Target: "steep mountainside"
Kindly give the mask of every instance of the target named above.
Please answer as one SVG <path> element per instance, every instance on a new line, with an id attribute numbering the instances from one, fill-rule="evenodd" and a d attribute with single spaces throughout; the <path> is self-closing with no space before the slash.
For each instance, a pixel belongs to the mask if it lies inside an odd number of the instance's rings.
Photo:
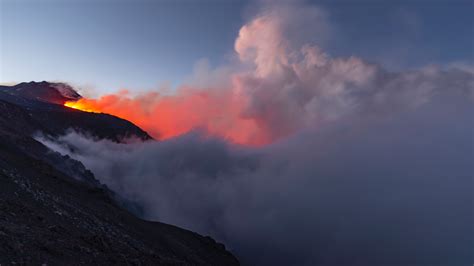
<path id="1" fill-rule="evenodd" d="M 132 265 L 238 265 L 237 259 L 226 250 L 224 246 L 207 237 L 166 224 L 140 220 L 116 204 L 113 193 L 96 181 L 92 173 L 79 162 L 49 150 L 31 136 L 37 132 L 53 135 L 61 134 L 71 127 L 86 131 L 97 136 L 118 141 L 124 137 L 137 137 L 143 139 L 151 139 L 146 133 L 127 121 L 108 115 L 86 113 L 70 109 L 41 100 L 35 100 L 29 97 L 35 93 L 29 91 L 27 95 L 16 95 L 5 93 L 6 86 L 0 90 L 9 96 L 0 97 L 0 264 L 5 265 L 13 263 L 60 265 L 102 265 L 109 264 Z M 36 87 L 32 86 L 27 90 L 32 90 Z"/>
<path id="2" fill-rule="evenodd" d="M 72 99 L 78 99 L 82 97 L 74 91 L 67 85 L 60 83 L 36 82 L 23 83 L 13 86 L 0 86 L 0 101 L 4 103 L 9 103 L 15 106 L 15 109 L 20 109 L 24 117 L 21 123 L 11 122 L 17 124 L 15 128 L 25 130 L 31 135 L 36 131 L 40 131 L 51 136 L 62 135 L 69 129 L 86 132 L 100 138 L 106 138 L 117 141 L 125 138 L 134 137 L 144 140 L 152 139 L 149 135 L 138 127 L 128 121 L 106 114 L 100 114 L 84 112 L 62 106 L 65 102 Z M 17 116 L 13 115 L 9 119 L 16 120 Z M 7 118 L 7 114 L 3 114 L 3 118 Z M 17 110 L 15 114 L 20 115 Z M 28 123 L 24 123 L 26 118 Z M 61 92 L 57 91 L 60 87 Z"/>

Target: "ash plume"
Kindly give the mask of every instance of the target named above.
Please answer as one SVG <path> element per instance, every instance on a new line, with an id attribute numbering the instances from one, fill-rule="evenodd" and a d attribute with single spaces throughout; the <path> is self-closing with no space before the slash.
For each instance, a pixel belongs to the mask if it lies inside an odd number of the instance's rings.
<path id="1" fill-rule="evenodd" d="M 355 56 L 347 58 L 333 57 L 322 50 L 315 42 L 329 38 L 331 29 L 327 12 L 317 7 L 302 4 L 291 6 L 270 6 L 265 8 L 241 28 L 236 39 L 234 50 L 237 63 L 222 66 L 211 70 L 201 63 L 195 71 L 196 85 L 192 79 L 172 93 L 149 92 L 139 95 L 131 95 L 127 90 L 94 99 L 82 99 L 67 106 L 90 111 L 109 113 L 133 122 L 148 132 L 157 139 L 165 139 L 183 134 L 195 129 L 200 129 L 210 135 L 220 137 L 235 143 L 250 145 L 262 145 L 274 142 L 309 127 L 320 126 L 346 116 L 362 113 L 370 115 L 386 112 L 394 112 L 416 107 L 430 100 L 433 95 L 441 94 L 448 90 L 461 90 L 473 97 L 473 74 L 467 68 L 454 65 L 448 68 L 434 65 L 415 70 L 392 72 Z"/>

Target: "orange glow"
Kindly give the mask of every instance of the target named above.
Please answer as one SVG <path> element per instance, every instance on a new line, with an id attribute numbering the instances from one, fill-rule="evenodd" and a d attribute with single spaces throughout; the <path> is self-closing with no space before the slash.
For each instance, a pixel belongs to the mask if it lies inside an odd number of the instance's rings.
<path id="1" fill-rule="evenodd" d="M 254 119 L 244 118 L 241 115 L 245 101 L 239 97 L 235 97 L 230 90 L 208 90 L 204 91 L 190 88 L 181 88 L 176 95 L 163 95 L 152 92 L 133 97 L 125 90 L 118 93 L 106 95 L 96 99 L 83 98 L 74 102 L 66 102 L 64 106 L 88 112 L 107 113 L 131 121 L 146 131 L 154 138 L 160 140 L 177 136 L 198 128 L 213 136 L 218 136 L 235 143 L 249 145 L 262 145 L 272 141 L 259 126 Z"/>
<path id="2" fill-rule="evenodd" d="M 99 111 L 100 110 L 95 110 L 90 107 L 92 106 L 88 106 L 88 104 L 84 100 L 86 99 L 82 99 L 78 101 L 68 101 L 64 103 L 64 106 L 75 109 L 88 112 L 93 112 L 98 113 Z"/>

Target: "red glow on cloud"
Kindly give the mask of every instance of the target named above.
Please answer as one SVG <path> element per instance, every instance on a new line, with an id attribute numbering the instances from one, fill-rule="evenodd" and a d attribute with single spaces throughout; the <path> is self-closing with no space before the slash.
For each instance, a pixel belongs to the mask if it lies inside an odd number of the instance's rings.
<path id="1" fill-rule="evenodd" d="M 108 113 L 130 121 L 147 131 L 150 135 L 159 140 L 174 137 L 198 128 L 212 136 L 217 136 L 234 143 L 249 145 L 264 145 L 289 136 L 302 130 L 319 127 L 325 123 L 331 123 L 342 117 L 352 116 L 359 111 L 375 113 L 385 111 L 393 105 L 402 108 L 415 107 L 427 101 L 438 83 L 436 77 L 439 70 L 428 69 L 414 73 L 402 73 L 395 75 L 388 75 L 380 67 L 353 56 L 346 58 L 329 56 L 318 46 L 306 41 L 307 36 L 316 36 L 322 40 L 329 30 L 324 11 L 317 8 L 296 7 L 288 9 L 275 8 L 258 15 L 241 28 L 234 44 L 235 54 L 239 60 L 236 65 L 232 64 L 211 69 L 202 66 L 195 71 L 190 87 L 181 87 L 172 95 L 150 92 L 135 96 L 125 91 L 103 96 L 97 99 L 82 99 L 76 102 L 67 102 L 67 106 L 85 111 Z"/>
<path id="2" fill-rule="evenodd" d="M 217 136 L 238 144 L 251 145 L 263 145 L 271 141 L 261 129 L 254 119 L 244 118 L 240 115 L 245 104 L 244 100 L 232 94 L 230 90 L 201 90 L 190 88 L 181 88 L 175 95 L 164 95 L 154 92 L 150 92 L 137 96 L 131 96 L 126 90 L 115 94 L 109 94 L 96 99 L 83 98 L 77 101 L 64 103 L 68 107 L 88 112 L 107 113 L 131 121 L 146 131 L 154 138 L 160 140 L 171 138 L 188 132 L 194 129 L 200 129 L 212 136 Z"/>

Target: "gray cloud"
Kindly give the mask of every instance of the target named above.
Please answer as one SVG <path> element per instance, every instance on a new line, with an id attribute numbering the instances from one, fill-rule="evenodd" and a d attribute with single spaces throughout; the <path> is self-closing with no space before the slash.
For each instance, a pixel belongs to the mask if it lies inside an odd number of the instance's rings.
<path id="1" fill-rule="evenodd" d="M 318 263 L 341 264 L 450 264 L 472 262 L 472 213 L 473 141 L 474 128 L 472 122 L 473 105 L 469 98 L 453 95 L 450 100 L 444 94 L 414 110 L 390 115 L 368 122 L 364 119 L 348 119 L 317 130 L 307 130 L 283 141 L 261 148 L 243 148 L 194 132 L 167 141 L 126 144 L 118 144 L 73 133 L 54 141 L 42 139 L 43 143 L 53 149 L 83 162 L 85 166 L 93 171 L 97 178 L 126 199 L 138 203 L 143 209 L 145 219 L 159 220 L 211 235 L 224 242 L 246 263 L 252 265 L 313 265 Z"/>
<path id="2" fill-rule="evenodd" d="M 235 96 L 245 103 L 240 113 L 241 117 L 256 121 L 266 138 L 273 140 L 282 138 L 309 127 L 319 125 L 352 115 L 368 115 L 378 113 L 397 112 L 418 106 L 429 101 L 436 95 L 454 91 L 467 91 L 467 95 L 474 95 L 474 77 L 469 64 L 454 64 L 446 69 L 435 65 L 424 67 L 420 69 L 391 72 L 379 65 L 367 62 L 360 58 L 353 56 L 347 58 L 333 57 L 323 51 L 316 43 L 320 42 L 317 37 L 328 35 L 331 27 L 326 12 L 319 8 L 307 5 L 298 5 L 290 7 L 276 5 L 266 8 L 241 28 L 235 43 L 235 50 L 242 62 L 252 65 L 247 71 L 237 71 L 233 74 L 231 87 Z"/>

